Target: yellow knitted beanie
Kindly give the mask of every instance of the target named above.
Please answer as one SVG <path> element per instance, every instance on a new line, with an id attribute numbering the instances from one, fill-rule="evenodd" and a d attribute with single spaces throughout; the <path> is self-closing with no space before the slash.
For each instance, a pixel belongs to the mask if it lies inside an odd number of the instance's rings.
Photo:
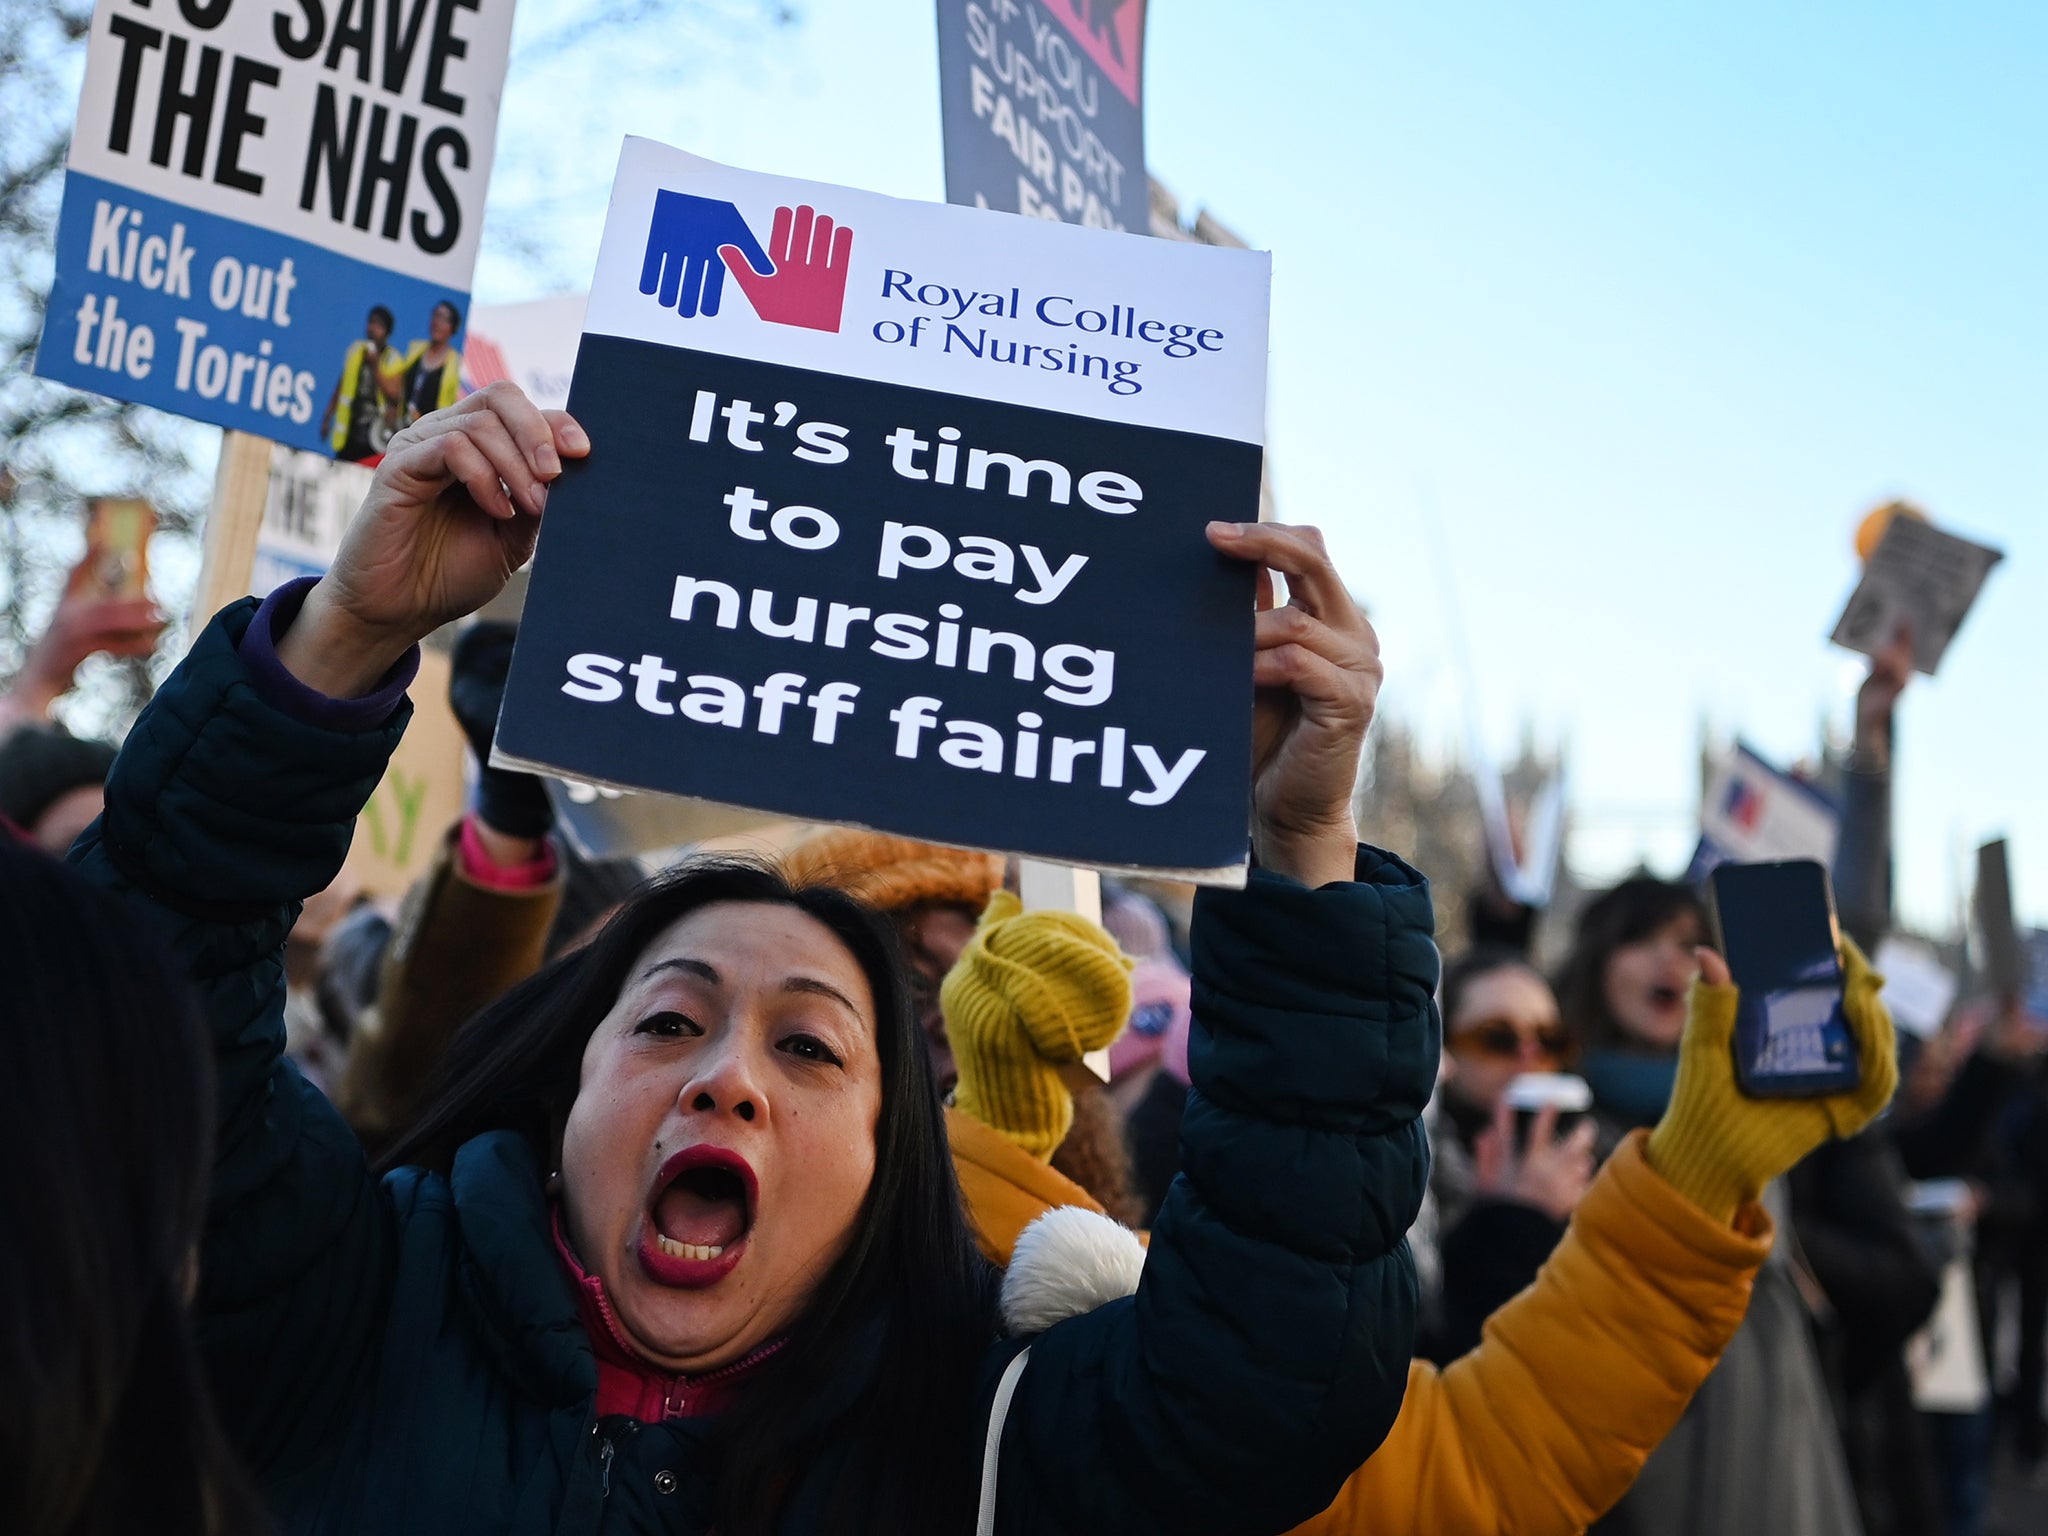
<path id="1" fill-rule="evenodd" d="M 820 830 L 797 843 L 784 857 L 784 868 L 796 885 L 827 885 L 853 893 L 882 911 L 893 912 L 928 902 L 958 904 L 979 911 L 991 892 L 1003 885 L 1003 861 L 999 856 L 928 844 L 862 829 L 837 827 Z"/>
<path id="2" fill-rule="evenodd" d="M 962 1112 L 986 1124 L 1040 1161 L 1049 1160 L 1071 1127 L 1074 1106 L 1059 1069 L 1109 1045 L 1126 1022 L 1131 1006 L 1131 964 L 1105 929 L 1075 913 L 1049 910 L 1024 913 L 1015 894 L 1000 890 L 991 898 L 975 935 L 942 985 L 940 1001 L 959 1074 L 954 1104 Z"/>

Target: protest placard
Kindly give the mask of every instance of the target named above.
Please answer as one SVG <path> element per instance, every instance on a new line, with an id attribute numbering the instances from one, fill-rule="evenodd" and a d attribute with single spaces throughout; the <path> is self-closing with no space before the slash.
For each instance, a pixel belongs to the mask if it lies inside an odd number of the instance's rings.
<path id="1" fill-rule="evenodd" d="M 1504 897 L 1519 905 L 1542 909 L 1550 903 L 1562 858 L 1564 830 L 1568 803 L 1566 775 L 1561 767 L 1520 806 L 1511 808 L 1502 774 L 1490 752 L 1480 745 L 1475 751 L 1472 778 L 1480 803 L 1481 827 L 1494 879 Z"/>
<path id="2" fill-rule="evenodd" d="M 1685 879 L 1699 883 L 1720 863 L 1811 859 L 1832 867 L 1841 824 L 1839 810 L 1820 790 L 1777 769 L 1740 741 L 1713 766 L 1702 802 L 1702 835 Z"/>
<path id="3" fill-rule="evenodd" d="M 1894 934 L 1884 937 L 1872 959 L 1872 965 L 1884 978 L 1882 997 L 1899 1029 L 1923 1039 L 1932 1037 L 1940 1031 L 1959 990 L 1960 978 L 1942 964 L 1933 949 L 1923 941 Z"/>
<path id="4" fill-rule="evenodd" d="M 451 660 L 445 645 L 430 643 L 422 648 L 419 673 L 409 692 L 415 706 L 413 716 L 375 791 L 358 816 L 343 874 L 369 895 L 399 897 L 430 867 L 443 837 L 462 814 L 466 796 L 466 740 L 448 702 Z"/>
<path id="5" fill-rule="evenodd" d="M 293 579 L 323 574 L 333 561 L 348 523 L 365 498 L 373 479 L 373 470 L 358 463 L 338 463 L 321 454 L 274 444 L 270 450 L 270 472 L 248 590 L 260 596 Z"/>
<path id="6" fill-rule="evenodd" d="M 1977 597 L 1990 570 L 2003 556 L 2001 551 L 1946 532 L 1916 516 L 1892 516 L 1831 636 L 1833 643 L 1866 655 L 1875 655 L 1896 637 L 1902 624 L 1911 626 L 1915 669 L 1931 676 Z"/>
<path id="7" fill-rule="evenodd" d="M 508 305 L 479 306 L 473 311 L 464 353 L 463 380 L 466 390 L 480 389 L 500 380 L 514 382 L 542 409 L 565 407 L 583 324 L 586 299 L 579 293 Z"/>
<path id="8" fill-rule="evenodd" d="M 56 241 L 56 270 L 35 370 L 64 382 L 318 452 L 366 457 L 395 420 L 451 401 L 459 371 L 462 322 L 480 231 L 513 10 L 511 0 L 357 0 L 348 4 L 259 4 L 252 0 L 101 0 L 95 8 Z"/>
<path id="9" fill-rule="evenodd" d="M 2027 957 L 2015 922 L 2007 845 L 2003 837 L 1980 846 L 1977 851 L 1977 871 L 1973 905 L 1977 929 L 1982 943 L 1983 968 L 1990 990 L 2001 998 L 2021 998 L 2027 985 Z"/>
<path id="10" fill-rule="evenodd" d="M 641 140 L 629 140 L 620 162 L 570 402 L 596 446 L 552 490 L 496 740 L 505 758 L 577 778 L 1081 863 L 1242 877 L 1248 848 L 1252 573 L 1206 545 L 1206 521 L 1256 517 L 1262 449 L 1269 261 L 1263 254 L 1159 242 L 738 172 Z"/>
<path id="11" fill-rule="evenodd" d="M 948 202 L 1143 234 L 1150 226 L 1150 201 L 1144 156 L 1142 82 L 1145 0 L 938 0 L 937 10 L 946 191 Z"/>

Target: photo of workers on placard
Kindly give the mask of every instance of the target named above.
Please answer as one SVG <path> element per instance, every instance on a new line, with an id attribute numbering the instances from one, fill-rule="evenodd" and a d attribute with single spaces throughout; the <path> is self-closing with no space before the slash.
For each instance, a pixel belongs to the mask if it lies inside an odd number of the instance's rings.
<path id="1" fill-rule="evenodd" d="M 340 375 L 322 415 L 321 430 L 339 460 L 358 461 L 381 454 L 391 434 L 393 412 L 382 382 L 382 368 L 390 353 L 389 341 L 395 322 L 391 309 L 379 303 L 366 313 L 364 336 L 349 345 Z"/>
<path id="2" fill-rule="evenodd" d="M 462 325 L 462 313 L 452 301 L 444 299 L 433 305 L 426 339 L 412 341 L 403 354 L 388 354 L 380 375 L 386 396 L 398 406 L 398 427 L 407 426 L 429 412 L 453 405 L 460 396 L 461 354 L 453 342 Z"/>

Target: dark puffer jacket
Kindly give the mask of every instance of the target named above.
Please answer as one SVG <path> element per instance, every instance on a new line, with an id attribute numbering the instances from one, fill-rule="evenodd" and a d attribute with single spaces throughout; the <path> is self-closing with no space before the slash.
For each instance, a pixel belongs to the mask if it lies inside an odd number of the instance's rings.
<path id="1" fill-rule="evenodd" d="M 548 1208 L 530 1148 L 509 1133 L 482 1136 L 460 1148 L 449 1177 L 411 1169 L 374 1181 L 342 1120 L 283 1058 L 281 944 L 301 898 L 324 887 L 342 862 L 352 823 L 404 727 L 407 706 L 359 734 L 332 729 L 268 680 L 246 602 L 217 617 L 138 723 L 109 783 L 107 812 L 73 857 L 165 924 L 201 988 L 218 1052 L 221 1122 L 198 1313 L 222 1412 L 289 1530 L 455 1536 L 478 1532 L 703 1532 L 715 1473 L 715 1422 L 595 1420 L 596 1363 L 549 1236 Z M 1202 1533 L 1276 1531 L 1320 1509 L 1385 1436 L 1401 1404 L 1414 1325 L 1414 1273 L 1401 1238 L 1419 1203 L 1427 1159 L 1418 1118 L 1438 1053 L 1427 884 L 1397 859 L 1361 851 L 1357 882 L 1316 891 L 1260 874 L 1246 893 L 1204 893 L 1196 916 L 1194 1090 L 1186 1119 L 1186 1173 L 1165 1203 L 1138 1295 L 1057 1325 L 1038 1338 L 1004 1431 L 999 1529 L 1007 1535 L 1090 1531 Z M 820 1527 L 840 1469 L 827 1457 L 797 1474 L 780 1527 L 794 1533 Z M 979 1397 L 959 1410 L 985 1421 L 997 1376 L 1022 1341 L 990 1339 Z M 858 1381 L 814 1412 L 857 1412 Z"/>

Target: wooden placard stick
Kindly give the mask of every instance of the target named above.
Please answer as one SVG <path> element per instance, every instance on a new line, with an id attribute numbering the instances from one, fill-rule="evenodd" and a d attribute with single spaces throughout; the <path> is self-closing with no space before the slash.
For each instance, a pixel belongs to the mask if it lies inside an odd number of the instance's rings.
<path id="1" fill-rule="evenodd" d="M 187 649 L 213 615 L 230 602 L 249 594 L 256 551 L 267 500 L 273 444 L 269 439 L 229 429 L 224 434 L 213 498 L 204 527 L 202 562 L 186 629 Z"/>

